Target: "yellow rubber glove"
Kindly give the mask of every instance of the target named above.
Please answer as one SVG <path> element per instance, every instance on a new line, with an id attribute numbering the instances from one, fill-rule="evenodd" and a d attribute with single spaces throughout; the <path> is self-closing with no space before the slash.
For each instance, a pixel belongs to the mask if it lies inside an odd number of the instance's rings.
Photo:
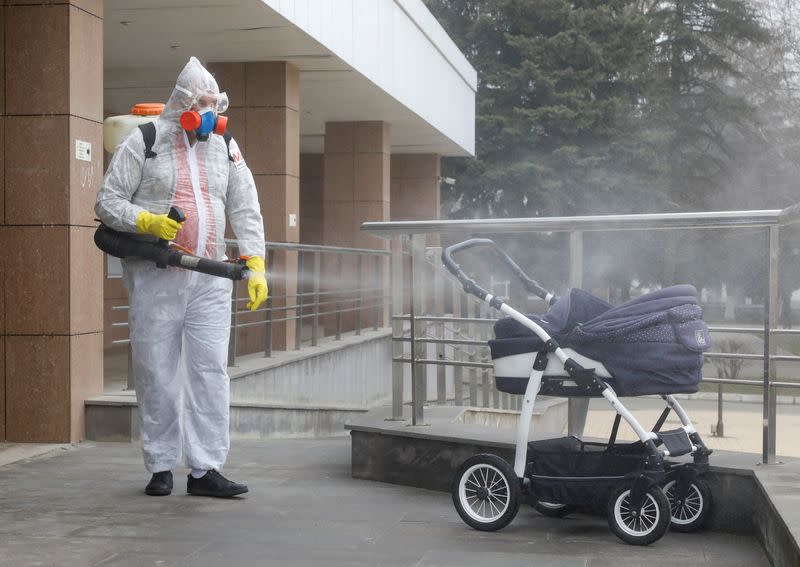
<path id="1" fill-rule="evenodd" d="M 137 232 L 145 234 L 150 234 L 160 239 L 171 241 L 175 238 L 182 225 L 178 222 L 169 218 L 166 214 L 153 214 L 148 211 L 144 210 L 138 215 L 136 223 Z"/>
<path id="2" fill-rule="evenodd" d="M 265 275 L 266 273 L 264 259 L 258 256 L 252 256 L 245 262 L 249 270 L 248 283 L 248 290 L 250 301 L 247 306 L 251 311 L 255 311 L 268 298 L 268 287 Z"/>

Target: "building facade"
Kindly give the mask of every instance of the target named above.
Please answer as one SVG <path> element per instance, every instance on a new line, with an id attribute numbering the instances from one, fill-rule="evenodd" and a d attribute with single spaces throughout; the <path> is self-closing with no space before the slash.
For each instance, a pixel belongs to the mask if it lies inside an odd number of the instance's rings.
<path id="1" fill-rule="evenodd" d="M 72 0 L 65 3 L 6 0 L 0 8 L 0 146 L 3 158 L 0 181 L 0 442 L 73 442 L 84 438 L 84 399 L 103 392 L 104 354 L 121 331 L 111 326 L 118 308 L 126 302 L 120 279 L 93 243 L 93 202 L 109 157 L 102 150 L 102 121 L 108 115 L 127 114 L 134 103 L 166 101 L 178 72 L 190 56 L 196 56 L 212 71 L 231 102 L 228 129 L 238 141 L 257 183 L 268 241 L 379 249 L 387 244 L 358 230 L 361 222 L 439 217 L 440 157 L 473 155 L 476 73 L 420 0 L 272 0 L 165 6 L 144 0 Z M 270 271 L 288 275 L 271 282 L 271 291 L 290 315 L 297 292 L 297 252 L 275 252 Z M 276 325 L 274 343 L 277 349 L 293 349 L 298 339 L 294 324 Z M 236 346 L 243 352 L 264 340 L 254 332 L 244 332 Z"/>

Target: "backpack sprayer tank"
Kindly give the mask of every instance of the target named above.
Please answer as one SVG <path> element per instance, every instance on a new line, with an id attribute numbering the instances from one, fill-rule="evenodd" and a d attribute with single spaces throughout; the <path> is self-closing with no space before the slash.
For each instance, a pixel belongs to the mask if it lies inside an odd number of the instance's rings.
<path id="1" fill-rule="evenodd" d="M 103 141 L 104 149 L 110 154 L 114 152 L 118 144 L 136 127 L 142 124 L 155 121 L 159 116 L 163 110 L 165 105 L 161 103 L 141 103 L 134 105 L 131 109 L 130 114 L 125 115 L 111 116 L 105 119 L 103 123 Z"/>

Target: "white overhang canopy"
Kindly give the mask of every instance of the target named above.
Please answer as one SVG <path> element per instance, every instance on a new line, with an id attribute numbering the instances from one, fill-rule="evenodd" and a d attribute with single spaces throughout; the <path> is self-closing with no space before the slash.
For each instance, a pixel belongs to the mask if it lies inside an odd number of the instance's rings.
<path id="1" fill-rule="evenodd" d="M 322 153 L 326 121 L 385 121 L 390 123 L 392 153 L 436 153 L 446 156 L 474 155 L 474 104 L 477 79 L 475 72 L 420 0 L 219 0 L 202 4 L 181 0 L 167 4 L 153 0 L 106 0 L 104 20 L 104 103 L 106 114 L 126 114 L 135 102 L 164 102 L 171 91 L 178 72 L 192 54 L 205 62 L 289 61 L 300 70 L 300 117 L 301 153 Z"/>

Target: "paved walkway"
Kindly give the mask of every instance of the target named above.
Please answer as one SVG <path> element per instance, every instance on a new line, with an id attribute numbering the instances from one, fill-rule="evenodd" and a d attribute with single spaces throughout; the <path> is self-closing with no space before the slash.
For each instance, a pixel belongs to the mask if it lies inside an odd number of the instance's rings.
<path id="1" fill-rule="evenodd" d="M 723 408 L 724 437 L 711 437 L 711 427 L 717 423 L 717 402 L 713 401 L 680 399 L 680 403 L 685 409 L 707 446 L 713 449 L 762 455 L 762 404 L 725 402 Z M 779 405 L 777 407 L 777 421 L 776 453 L 783 456 L 800 457 L 800 438 L 797 434 L 800 430 L 800 405 Z M 591 399 L 585 432 L 586 437 L 608 438 L 613 424 L 615 412 L 604 399 Z M 665 406 L 662 400 L 655 398 L 622 398 L 623 402 L 646 429 L 651 429 Z M 636 440 L 635 432 L 623 422 L 619 431 L 619 439 Z M 680 421 L 672 412 L 662 429 L 667 430 L 680 427 Z"/>
<path id="2" fill-rule="evenodd" d="M 249 484 L 252 492 L 238 500 L 217 500 L 185 495 L 185 471 L 177 471 L 175 494 L 155 499 L 141 493 L 146 480 L 137 446 L 126 444 L 85 444 L 57 448 L 46 455 L 0 466 L 0 566 L 216 566 L 399 566 L 432 567 L 508 566 L 565 567 L 697 566 L 758 567 L 770 565 L 755 539 L 719 533 L 668 534 L 658 543 L 644 549 L 625 545 L 609 532 L 604 518 L 579 515 L 560 520 L 544 518 L 525 506 L 511 525 L 499 533 L 484 533 L 471 530 L 459 520 L 448 494 L 350 478 L 350 438 L 235 442 L 226 474 Z"/>

